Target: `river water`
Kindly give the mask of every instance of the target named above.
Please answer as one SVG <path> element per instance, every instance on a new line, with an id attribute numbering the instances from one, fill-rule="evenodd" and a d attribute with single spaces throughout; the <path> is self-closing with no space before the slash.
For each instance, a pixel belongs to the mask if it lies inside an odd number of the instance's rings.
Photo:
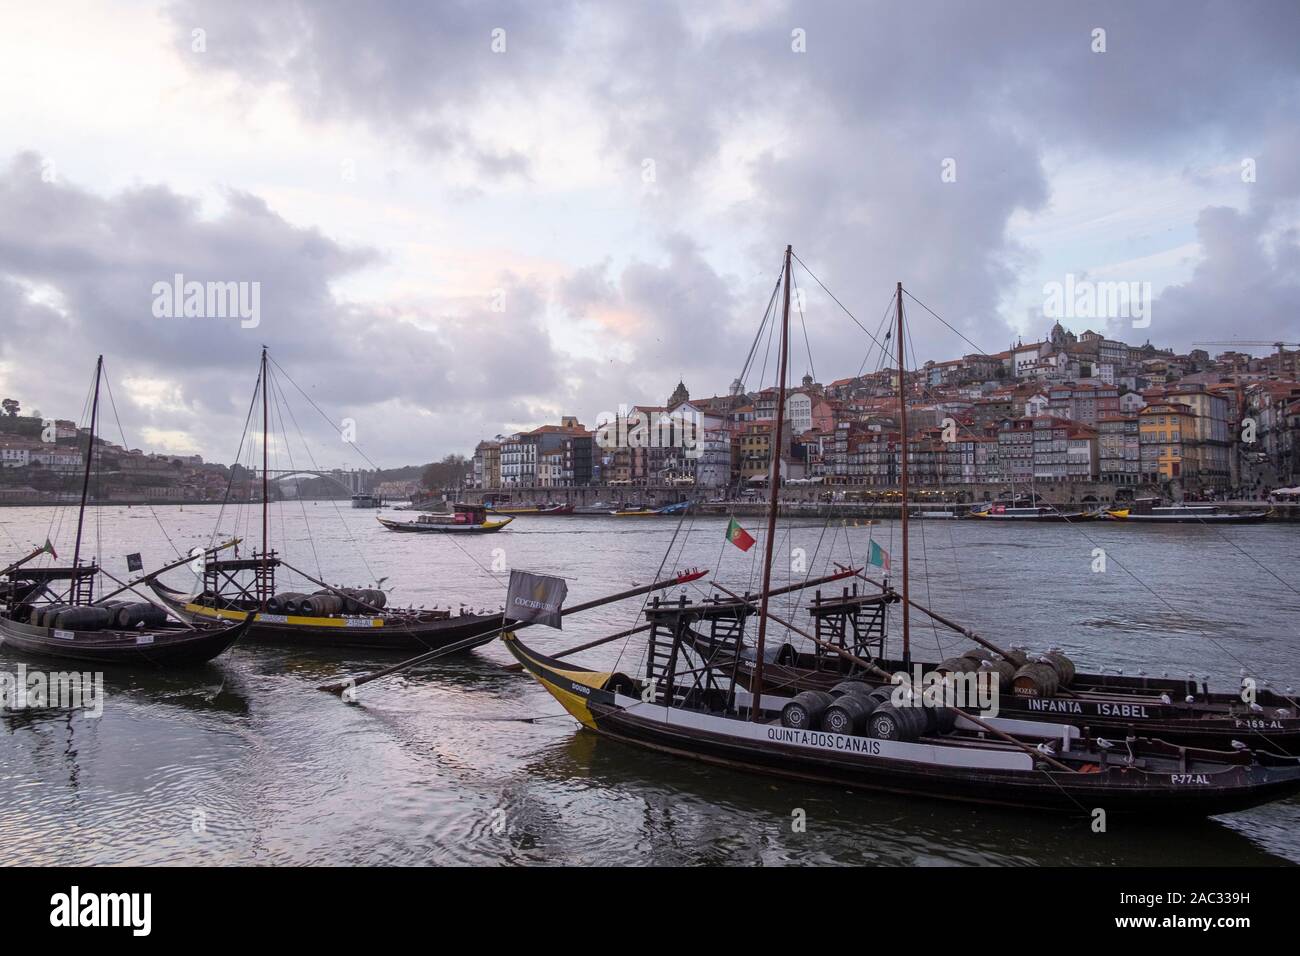
<path id="1" fill-rule="evenodd" d="M 509 655 L 497 644 L 362 687 L 356 706 L 314 689 L 325 681 L 396 661 L 391 654 L 237 646 L 210 665 L 188 673 L 106 672 L 103 716 L 57 709 L 0 714 L 0 862 L 38 864 L 741 864 L 816 863 L 974 865 L 1240 865 L 1300 862 L 1300 800 L 1202 822 L 1169 824 L 1112 820 L 1106 833 L 1093 833 L 1086 822 L 844 791 L 742 774 L 630 748 L 583 731 L 537 683 L 502 668 Z M 1242 667 L 1282 688 L 1299 684 L 1300 535 L 1294 526 L 1144 527 L 1103 524 L 1070 526 L 931 521 L 912 524 L 912 595 L 1001 643 L 1065 649 L 1083 669 L 1206 675 L 1221 689 L 1236 687 Z M 366 585 L 386 576 L 392 602 L 499 609 L 508 566 L 567 577 L 569 605 L 654 580 L 657 569 L 709 568 L 732 589 L 757 588 L 762 529 L 748 520 L 760 546 L 744 554 L 723 540 L 726 519 L 519 518 L 502 533 L 462 539 L 386 533 L 368 512 L 308 501 L 273 507 L 272 542 L 293 565 L 335 583 Z M 125 576 L 125 554 L 139 550 L 152 568 L 211 540 L 217 507 L 103 508 L 87 515 L 87 546 L 115 576 Z M 823 573 L 832 561 L 861 561 L 874 537 L 899 561 L 898 530 L 892 521 L 846 527 L 783 519 L 776 541 L 776 583 Z M 44 508 L 0 508 L 0 555 L 20 554 L 50 535 L 67 561 L 75 516 Z M 553 651 L 635 625 L 639 598 L 568 618 L 563 631 L 530 628 L 529 643 Z M 644 645 L 637 636 L 574 658 L 583 664 L 637 670 Z M 914 617 L 913 646 L 924 657 L 964 643 Z M 258 537 L 257 515 L 226 512 L 219 530 Z M 0 646 L 0 670 L 16 671 L 21 659 Z M 165 579 L 184 588 L 194 579 L 183 567 Z M 782 598 L 783 613 L 807 621 L 792 598 Z"/>

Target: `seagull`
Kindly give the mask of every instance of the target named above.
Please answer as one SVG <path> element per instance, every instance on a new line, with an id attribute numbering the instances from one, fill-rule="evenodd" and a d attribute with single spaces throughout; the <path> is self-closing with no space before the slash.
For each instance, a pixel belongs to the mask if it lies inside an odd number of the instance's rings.
<path id="1" fill-rule="evenodd" d="M 1263 707 L 1256 703 L 1252 702 L 1249 706 L 1252 713 L 1259 713 L 1263 712 Z"/>
<path id="2" fill-rule="evenodd" d="M 1235 750 L 1242 751 L 1249 749 L 1246 744 L 1238 740 L 1231 740 L 1231 745 Z"/>
<path id="3" fill-rule="evenodd" d="M 1167 693 L 1162 693 L 1159 698 L 1162 704 L 1168 705 L 1172 703 L 1171 699 Z"/>
<path id="4" fill-rule="evenodd" d="M 1096 740 L 1096 744 L 1100 750 L 1108 750 L 1113 748 L 1115 744 L 1104 738 L 1098 737 Z"/>
<path id="5" fill-rule="evenodd" d="M 1186 703 L 1194 703 L 1195 699 L 1193 695 L 1187 695 L 1185 699 Z"/>
<path id="6" fill-rule="evenodd" d="M 1288 718 L 1292 716 L 1291 711 L 1287 708 L 1280 708 L 1275 712 L 1277 717 L 1282 718 Z"/>
<path id="7" fill-rule="evenodd" d="M 1045 742 L 1037 744 L 1036 750 L 1049 756 L 1055 756 L 1056 752 L 1052 746 Z"/>

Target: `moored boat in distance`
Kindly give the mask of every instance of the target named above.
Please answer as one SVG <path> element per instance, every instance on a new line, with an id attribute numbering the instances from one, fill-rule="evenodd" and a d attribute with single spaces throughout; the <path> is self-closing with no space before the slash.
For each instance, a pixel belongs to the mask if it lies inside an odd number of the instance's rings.
<path id="1" fill-rule="evenodd" d="M 680 515 L 690 510 L 690 502 L 684 501 L 661 507 L 642 507 L 622 508 L 606 512 L 608 514 L 615 517 L 651 517 Z"/>
<path id="2" fill-rule="evenodd" d="M 522 505 L 498 504 L 485 507 L 490 514 L 515 517 L 522 516 L 553 516 L 570 515 L 574 513 L 574 506 L 562 504 L 544 505 Z"/>
<path id="3" fill-rule="evenodd" d="M 472 504 L 456 504 L 450 514 L 421 513 L 413 521 L 397 521 L 377 515 L 377 519 L 384 528 L 395 532 L 426 533 L 488 533 L 500 531 L 515 519 L 510 516 L 497 520 L 490 520 L 484 506 Z"/>
<path id="4" fill-rule="evenodd" d="M 1058 522 L 1095 520 L 1098 516 L 1095 512 L 1073 511 L 1063 511 L 1054 507 L 1041 505 L 1024 507 L 993 504 L 985 508 L 971 511 L 968 517 L 984 520 Z"/>
<path id="5" fill-rule="evenodd" d="M 1272 514 L 1272 509 L 1244 511 L 1229 511 L 1215 504 L 1186 503 L 1164 506 L 1154 505 L 1154 499 L 1138 499 L 1132 507 L 1108 509 L 1104 516 L 1110 520 L 1126 522 L 1169 523 L 1189 523 L 1242 524 L 1266 522 Z"/>

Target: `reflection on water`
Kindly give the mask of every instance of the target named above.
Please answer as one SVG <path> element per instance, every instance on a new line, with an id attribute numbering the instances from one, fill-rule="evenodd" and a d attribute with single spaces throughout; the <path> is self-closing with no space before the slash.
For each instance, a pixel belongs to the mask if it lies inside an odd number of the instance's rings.
<path id="1" fill-rule="evenodd" d="M 352 706 L 314 688 L 322 682 L 394 662 L 394 657 L 343 649 L 327 652 L 245 645 L 205 667 L 182 674 L 106 671 L 103 718 L 54 709 L 0 714 L 0 863 L 87 863 L 890 864 L 1249 865 L 1300 861 L 1300 802 L 1292 801 L 1212 821 L 1168 825 L 1112 819 L 1105 835 L 1078 821 L 869 794 L 757 777 L 639 750 L 583 732 L 534 681 L 502 668 L 509 658 L 496 646 L 364 686 Z M 1119 526 L 1017 528 L 952 522 L 916 533 L 915 596 L 1005 643 L 1061 647 L 1091 669 L 1205 674 L 1232 685 L 1244 665 L 1286 687 L 1298 678 L 1294 583 L 1300 580 L 1300 536 L 1287 527 L 1137 529 Z M 496 607 L 503 585 L 485 571 L 499 546 L 511 565 L 565 574 L 573 603 L 651 579 L 676 526 L 658 521 L 630 530 L 602 518 L 519 518 L 505 534 L 456 543 L 383 533 L 368 512 L 343 512 L 348 527 L 312 526 L 321 574 L 333 581 L 365 584 L 388 574 L 397 601 Z M 670 565 L 711 567 L 731 586 L 757 586 L 757 562 L 722 544 L 723 521 L 700 519 L 682 527 Z M 801 547 L 815 574 L 830 560 L 861 559 L 872 536 L 893 551 L 897 531 L 889 523 L 829 531 L 802 521 L 782 531 L 779 552 Z M 129 550 L 158 565 L 172 555 L 158 526 L 135 511 L 103 512 L 103 559 L 114 572 Z M 534 629 L 529 639 L 541 649 L 557 649 L 634 625 L 641 605 L 627 601 L 566 622 L 565 632 Z M 158 510 L 159 519 L 179 548 L 207 540 L 215 509 Z M 42 509 L 3 509 L 0 520 L 14 540 L 43 539 L 50 515 Z M 636 671 L 641 649 L 637 642 L 596 648 L 582 662 Z M 962 641 L 914 621 L 917 653 L 950 653 Z M 1091 573 L 1092 549 L 1099 545 L 1131 572 Z M 310 553 L 292 521 L 284 520 L 289 554 Z M 1288 584 L 1261 573 L 1238 549 L 1258 557 Z M 0 647 L 0 668 L 14 670 L 19 659 Z M 807 819 L 804 833 L 793 826 L 797 810 Z M 168 580 L 187 587 L 184 568 Z M 781 603 L 796 615 L 795 597 Z"/>

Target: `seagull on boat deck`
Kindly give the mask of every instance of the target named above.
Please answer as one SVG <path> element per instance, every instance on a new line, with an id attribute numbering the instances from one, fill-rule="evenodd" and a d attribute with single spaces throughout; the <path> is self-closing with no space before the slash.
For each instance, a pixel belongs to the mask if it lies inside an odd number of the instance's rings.
<path id="1" fill-rule="evenodd" d="M 1252 702 L 1249 706 L 1252 713 L 1260 713 L 1263 711 L 1263 707 L 1261 705 Z"/>
<path id="2" fill-rule="evenodd" d="M 1037 745 L 1036 750 L 1049 756 L 1055 756 L 1056 752 L 1054 748 L 1046 742 L 1042 742 Z"/>
<path id="3" fill-rule="evenodd" d="M 1288 718 L 1292 716 L 1291 711 L 1287 708 L 1279 708 L 1275 713 L 1277 717 L 1282 718 Z"/>
<path id="4" fill-rule="evenodd" d="M 1168 705 L 1172 703 L 1171 699 L 1167 693 L 1162 693 L 1159 698 L 1162 704 Z"/>
<path id="5" fill-rule="evenodd" d="M 1186 703 L 1194 703 L 1195 699 L 1194 695 L 1187 695 L 1185 699 Z"/>
<path id="6" fill-rule="evenodd" d="M 1108 750 L 1113 748 L 1115 744 L 1104 738 L 1099 737 L 1095 739 L 1097 747 L 1102 750 Z"/>
<path id="7" fill-rule="evenodd" d="M 1233 748 L 1238 751 L 1243 751 L 1248 749 L 1246 744 L 1238 740 L 1233 739 L 1230 743 Z"/>

